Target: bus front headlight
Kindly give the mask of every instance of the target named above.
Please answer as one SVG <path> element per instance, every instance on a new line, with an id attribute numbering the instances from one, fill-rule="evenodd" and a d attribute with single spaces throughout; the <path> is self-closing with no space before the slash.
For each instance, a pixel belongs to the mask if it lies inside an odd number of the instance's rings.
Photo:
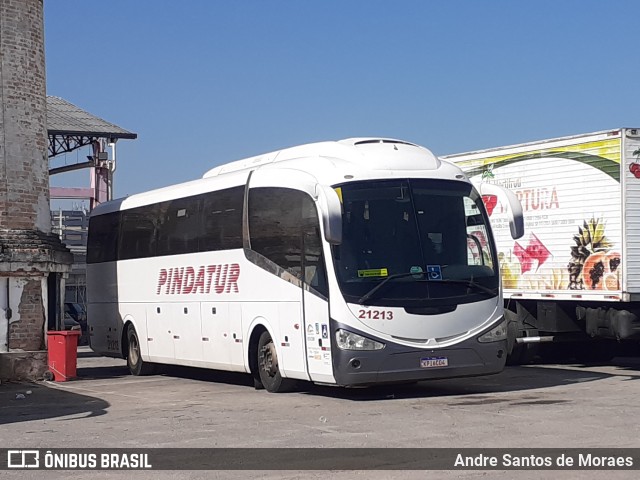
<path id="1" fill-rule="evenodd" d="M 373 340 L 346 330 L 338 329 L 336 333 L 337 346 L 343 350 L 366 350 L 364 351 L 379 350 L 385 348 L 385 344 Z"/>
<path id="2" fill-rule="evenodd" d="M 499 341 L 507 339 L 507 320 L 503 319 L 498 325 L 484 334 L 479 337 L 478 341 L 482 343 L 487 343 Z"/>

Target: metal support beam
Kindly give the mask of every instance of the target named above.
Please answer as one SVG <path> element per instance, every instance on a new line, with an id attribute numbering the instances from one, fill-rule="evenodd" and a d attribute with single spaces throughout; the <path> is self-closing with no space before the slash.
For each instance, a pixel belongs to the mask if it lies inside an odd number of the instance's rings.
<path id="1" fill-rule="evenodd" d="M 49 170 L 49 176 L 53 175 L 68 172 L 86 168 L 94 167 L 95 163 L 92 159 L 90 161 L 67 165 L 60 167 L 53 168 Z"/>
<path id="2" fill-rule="evenodd" d="M 67 153 L 82 147 L 90 145 L 98 139 L 98 137 L 82 135 L 64 134 L 60 134 L 49 132 L 48 137 L 49 141 L 48 152 L 49 159 L 50 158 L 63 153 Z"/>
<path id="3" fill-rule="evenodd" d="M 50 197 L 57 199 L 90 199 L 94 197 L 93 191 L 91 188 L 65 187 L 50 187 Z"/>

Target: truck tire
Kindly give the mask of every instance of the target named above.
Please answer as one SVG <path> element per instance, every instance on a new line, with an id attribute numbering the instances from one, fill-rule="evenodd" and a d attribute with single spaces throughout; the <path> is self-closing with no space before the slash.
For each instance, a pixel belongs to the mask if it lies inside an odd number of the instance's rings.
<path id="1" fill-rule="evenodd" d="M 538 353 L 538 343 L 517 343 L 514 338 L 513 347 L 511 353 L 507 357 L 506 364 L 512 366 L 530 364 Z M 537 329 L 525 329 L 523 330 L 518 330 L 517 337 L 527 337 L 538 336 L 539 333 Z"/>
<path id="2" fill-rule="evenodd" d="M 505 309 L 505 317 L 508 321 L 507 328 L 507 354 L 506 365 L 513 366 L 521 365 L 531 363 L 538 350 L 538 344 L 527 344 L 517 343 L 516 339 L 520 337 L 526 337 L 537 336 L 539 332 L 535 329 L 527 328 L 522 319 L 518 317 L 517 313 L 509 309 Z"/>

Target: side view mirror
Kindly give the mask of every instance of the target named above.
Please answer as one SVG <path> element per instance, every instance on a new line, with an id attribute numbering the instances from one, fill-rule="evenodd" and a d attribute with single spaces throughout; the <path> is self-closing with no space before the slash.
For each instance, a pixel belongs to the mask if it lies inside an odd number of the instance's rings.
<path id="1" fill-rule="evenodd" d="M 521 203 L 515 194 L 509 190 L 497 185 L 485 183 L 482 183 L 475 185 L 481 195 L 494 195 L 498 197 L 507 208 L 507 210 L 511 235 L 513 239 L 521 238 L 524 234 L 524 225 L 523 212 Z"/>
<path id="2" fill-rule="evenodd" d="M 325 240 L 331 244 L 336 245 L 342 243 L 342 208 L 340 200 L 336 191 L 332 187 L 317 184 L 316 187 L 316 194 L 321 207 L 324 234 Z"/>

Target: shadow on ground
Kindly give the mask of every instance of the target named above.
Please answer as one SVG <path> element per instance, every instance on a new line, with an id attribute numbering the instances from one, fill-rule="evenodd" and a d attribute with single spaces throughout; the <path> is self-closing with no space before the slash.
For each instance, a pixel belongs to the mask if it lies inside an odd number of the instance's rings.
<path id="1" fill-rule="evenodd" d="M 385 401 L 397 399 L 454 396 L 462 396 L 459 405 L 470 405 L 479 403 L 495 403 L 501 401 L 489 396 L 495 393 L 525 391 L 601 380 L 615 376 L 625 376 L 632 380 L 640 380 L 640 359 L 622 357 L 607 363 L 606 369 L 593 364 L 535 365 L 508 367 L 500 374 L 487 376 L 424 381 L 411 384 L 383 385 L 353 388 L 344 388 L 331 386 L 315 385 L 309 382 L 301 382 L 295 392 L 299 394 L 324 396 L 356 401 Z M 177 366 L 159 366 L 157 375 L 190 379 L 198 381 L 242 386 L 253 390 L 253 379 L 247 374 Z M 124 377 L 129 375 L 126 365 L 104 366 L 93 365 L 78 369 L 79 378 L 87 380 Z M 521 399 L 524 403 L 538 404 L 544 401 L 534 394 Z M 266 392 L 259 392 L 264 395 L 273 395 Z"/>
<path id="2" fill-rule="evenodd" d="M 495 375 L 425 381 L 408 385 L 385 385 L 366 388 L 344 389 L 314 387 L 307 389 L 310 394 L 330 395 L 334 397 L 358 401 L 429 397 L 485 395 L 508 392 L 523 392 L 529 390 L 550 388 L 560 386 L 601 380 L 615 376 L 625 376 L 632 380 L 640 380 L 640 358 L 617 358 L 607 363 L 608 368 L 606 373 L 601 371 L 600 365 L 590 364 L 544 365 L 533 365 L 506 367 L 504 371 Z M 474 397 L 473 401 L 462 399 L 460 404 L 495 403 L 503 401 L 492 397 Z M 537 394 L 522 398 L 527 402 L 539 404 Z"/>
<path id="3" fill-rule="evenodd" d="M 74 415 L 80 415 L 84 417 L 94 417 L 104 415 L 110 404 L 102 399 L 49 387 L 46 383 L 3 383 L 0 387 L 0 425 L 21 422 L 49 419 Z"/>
<path id="4" fill-rule="evenodd" d="M 587 371 L 571 371 L 560 368 L 507 367 L 502 373 L 490 376 L 472 377 L 424 381 L 413 384 L 385 385 L 362 388 L 338 389 L 323 387 L 312 387 L 306 392 L 313 395 L 326 395 L 347 400 L 361 401 L 376 401 L 415 398 L 438 397 L 461 397 L 451 405 L 470 405 L 496 403 L 506 401 L 490 395 L 497 393 L 518 392 L 600 380 L 610 377 L 610 374 Z M 535 402 L 538 396 L 532 394 L 527 401 Z"/>

